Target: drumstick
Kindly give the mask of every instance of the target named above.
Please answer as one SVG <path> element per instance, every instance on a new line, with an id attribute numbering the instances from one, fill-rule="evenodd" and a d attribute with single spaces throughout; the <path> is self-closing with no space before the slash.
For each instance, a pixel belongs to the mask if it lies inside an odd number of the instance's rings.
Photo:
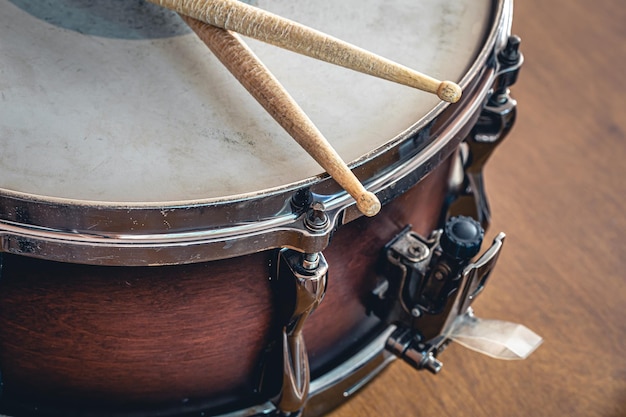
<path id="1" fill-rule="evenodd" d="M 441 81 L 421 73 L 321 32 L 237 0 L 148 0 L 151 2 L 215 26 L 220 27 L 298 53 L 367 74 L 436 94 L 442 100 L 453 103 L 460 99 L 462 92 L 460 87 L 452 81 Z"/>
<path id="2" fill-rule="evenodd" d="M 367 191 L 326 139 L 291 96 L 265 66 L 238 36 L 226 30 L 212 26 L 192 18 L 182 17 L 198 36 L 237 79 L 268 112 L 335 180 L 343 188 L 356 200 L 357 208 L 367 216 L 373 216 L 379 212 L 382 205 L 374 193 Z"/>

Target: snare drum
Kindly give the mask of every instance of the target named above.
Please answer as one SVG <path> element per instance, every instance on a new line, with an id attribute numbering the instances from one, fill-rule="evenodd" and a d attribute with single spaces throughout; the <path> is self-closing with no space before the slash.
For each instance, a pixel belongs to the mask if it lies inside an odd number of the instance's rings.
<path id="1" fill-rule="evenodd" d="M 389 326 L 369 312 L 368 301 L 377 283 L 376 263 L 385 244 L 408 225 L 425 236 L 440 225 L 458 148 L 477 120 L 497 76 L 493 58 L 509 34 L 512 4 L 508 0 L 450 1 L 367 0 L 298 2 L 282 0 L 258 0 L 252 4 L 315 28 L 440 79 L 458 80 L 465 92 L 461 102 L 450 106 L 429 94 L 340 68 L 251 40 L 245 40 L 282 83 L 368 189 L 376 193 L 384 206 L 375 218 L 361 217 L 352 200 L 258 105 L 176 15 L 143 2 L 113 5 L 109 2 L 0 0 L 1 135 L 4 147 L 0 156 L 0 225 L 2 260 L 0 287 L 0 368 L 2 380 L 1 411 L 13 415 L 245 415 L 274 413 L 290 365 L 310 381 L 307 415 L 320 414 L 366 381 L 388 362 L 389 355 L 381 355 Z M 314 312 L 306 319 L 297 353 L 286 354 L 282 329 L 299 302 L 293 287 L 276 291 L 283 252 L 300 254 L 318 269 L 322 252 L 327 269 L 318 274 L 320 290 Z M 310 368 L 295 363 L 308 358 Z"/>

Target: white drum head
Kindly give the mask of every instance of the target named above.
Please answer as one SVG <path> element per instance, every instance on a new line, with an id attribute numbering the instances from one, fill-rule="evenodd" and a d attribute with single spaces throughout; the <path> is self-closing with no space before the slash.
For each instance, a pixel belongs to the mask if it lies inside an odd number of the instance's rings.
<path id="1" fill-rule="evenodd" d="M 0 0 L 0 136 L 4 145 L 0 156 L 0 189 L 48 198 L 107 203 L 147 203 L 224 199 L 282 187 L 320 175 L 324 171 L 278 126 L 177 16 L 144 3 L 119 9 L 105 6 L 78 7 L 81 2 L 57 1 L 55 12 L 33 0 Z M 297 2 L 290 0 L 258 0 L 255 5 L 330 34 L 439 79 L 460 80 L 474 60 L 490 24 L 491 1 L 460 0 L 360 0 Z M 277 77 L 347 162 L 360 160 L 382 148 L 420 120 L 440 102 L 432 95 L 294 54 L 246 38 L 250 46 Z"/>

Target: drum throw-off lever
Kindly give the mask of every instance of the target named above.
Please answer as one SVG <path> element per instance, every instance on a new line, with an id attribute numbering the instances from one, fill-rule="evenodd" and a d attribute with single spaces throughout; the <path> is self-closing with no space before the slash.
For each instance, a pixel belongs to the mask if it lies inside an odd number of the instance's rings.
<path id="1" fill-rule="evenodd" d="M 477 221 L 468 217 L 459 216 L 450 219 L 442 230 L 435 230 L 427 240 L 408 228 L 386 245 L 384 266 L 380 272 L 384 278 L 373 292 L 372 312 L 389 324 L 397 327 L 386 342 L 386 349 L 404 360 L 416 369 L 425 369 L 438 374 L 443 364 L 436 358 L 452 340 L 467 347 L 493 357 L 510 359 L 526 357 L 540 345 L 541 338 L 523 326 L 518 324 L 476 318 L 470 306 L 478 295 L 482 293 L 498 259 L 505 237 L 504 233 L 497 234 L 491 246 L 475 261 L 471 261 L 479 252 L 485 232 Z"/>

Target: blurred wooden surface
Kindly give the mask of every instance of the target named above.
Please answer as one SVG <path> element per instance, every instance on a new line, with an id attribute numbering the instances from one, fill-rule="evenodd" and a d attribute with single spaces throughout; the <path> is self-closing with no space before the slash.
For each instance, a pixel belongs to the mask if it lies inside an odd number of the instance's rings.
<path id="1" fill-rule="evenodd" d="M 512 362 L 492 360 L 453 344 L 441 357 L 445 369 L 437 376 L 414 371 L 398 361 L 358 395 L 330 415 L 334 417 L 361 416 L 455 416 L 586 416 L 626 417 L 626 219 L 624 208 L 626 193 L 626 5 L 620 0 L 577 1 L 565 0 L 517 0 L 513 32 L 521 36 L 526 63 L 512 92 L 518 101 L 518 121 L 510 137 L 498 148 L 487 168 L 487 185 L 492 207 L 493 223 L 488 238 L 502 230 L 508 234 L 503 254 L 486 290 L 475 304 L 477 316 L 521 322 L 545 338 L 543 345 L 527 360 Z"/>

